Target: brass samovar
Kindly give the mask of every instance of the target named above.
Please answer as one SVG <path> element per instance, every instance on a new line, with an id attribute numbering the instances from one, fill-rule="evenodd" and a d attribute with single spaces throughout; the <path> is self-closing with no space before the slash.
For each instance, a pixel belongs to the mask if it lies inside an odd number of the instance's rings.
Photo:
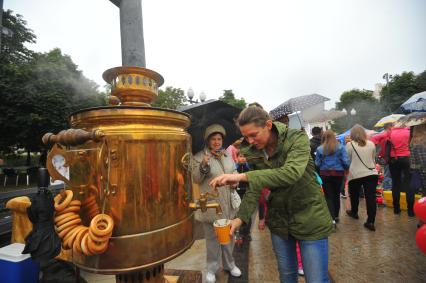
<path id="1" fill-rule="evenodd" d="M 85 109 L 72 114 L 70 118 L 71 129 L 63 131 L 56 135 L 46 134 L 43 138 L 44 143 L 54 145 L 48 154 L 47 166 L 53 180 L 63 180 L 68 188 L 73 191 L 74 199 L 81 200 L 82 206 L 80 213 L 83 224 L 88 225 L 95 214 L 104 213 L 112 217 L 115 226 L 107 249 L 103 254 L 88 256 L 74 252 L 72 259 L 77 266 L 90 272 L 105 274 L 116 274 L 117 282 L 163 282 L 163 263 L 180 255 L 193 244 L 194 209 L 221 208 L 216 204 L 206 204 L 206 197 L 202 197 L 201 201 L 192 204 L 192 186 L 189 168 L 191 148 L 191 138 L 185 129 L 191 124 L 188 114 L 172 110 L 150 107 L 149 103 L 157 95 L 158 87 L 164 82 L 160 74 L 145 68 L 135 67 L 117 67 L 104 72 L 103 77 L 111 86 L 110 106 Z M 69 171 L 69 178 L 64 177 L 54 165 L 55 161 L 58 157 L 63 158 Z"/>

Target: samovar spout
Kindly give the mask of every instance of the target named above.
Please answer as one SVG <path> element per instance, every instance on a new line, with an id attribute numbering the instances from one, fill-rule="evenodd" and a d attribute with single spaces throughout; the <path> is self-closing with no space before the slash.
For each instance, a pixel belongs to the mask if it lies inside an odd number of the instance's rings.
<path id="1" fill-rule="evenodd" d="M 209 198 L 209 196 L 217 196 L 217 195 L 212 193 L 206 192 L 208 193 L 202 193 L 200 194 L 200 198 L 195 202 L 190 203 L 189 206 L 191 209 L 195 210 L 199 209 L 203 212 L 206 212 L 208 208 L 212 208 L 216 209 L 216 214 L 220 215 L 222 214 L 222 210 L 220 204 L 216 202 L 208 203 L 207 202 Z"/>
<path id="2" fill-rule="evenodd" d="M 217 215 L 221 215 L 222 214 L 222 210 L 220 204 L 218 203 L 209 203 L 208 205 L 207 203 L 207 208 L 214 208 L 216 209 L 216 213 Z"/>

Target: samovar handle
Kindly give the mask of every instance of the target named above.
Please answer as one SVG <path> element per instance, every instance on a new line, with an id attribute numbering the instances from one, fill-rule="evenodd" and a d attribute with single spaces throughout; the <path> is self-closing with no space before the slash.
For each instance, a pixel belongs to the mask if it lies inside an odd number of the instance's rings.
<path id="1" fill-rule="evenodd" d="M 98 129 L 94 129 L 90 132 L 80 129 L 67 129 L 69 130 L 64 130 L 55 135 L 51 133 L 46 133 L 42 138 L 43 143 L 46 145 L 51 145 L 55 143 L 58 143 L 65 146 L 73 146 L 80 145 L 90 140 L 97 142 L 101 140 L 105 135 L 102 131 Z"/>
<path id="2" fill-rule="evenodd" d="M 186 153 L 182 156 L 181 161 L 183 168 L 187 171 L 191 171 L 191 162 L 192 158 L 190 153 L 188 152 Z"/>
<path id="3" fill-rule="evenodd" d="M 57 180 L 61 180 L 70 187 L 77 187 L 71 183 L 71 181 L 64 176 L 57 170 L 53 164 L 53 158 L 56 156 L 62 156 L 65 160 L 64 167 L 69 167 L 74 161 L 71 154 L 68 153 L 64 146 L 75 146 L 83 144 L 88 141 L 92 140 L 96 142 L 100 141 L 105 135 L 102 131 L 98 129 L 94 129 L 90 132 L 80 129 L 68 129 L 60 132 L 56 135 L 52 133 L 46 133 L 42 138 L 43 143 L 49 146 L 54 145 L 49 152 L 46 163 L 46 166 L 50 174 L 53 181 Z"/>
<path id="4" fill-rule="evenodd" d="M 69 162 L 68 158 L 66 158 L 67 154 L 66 150 L 56 143 L 49 152 L 46 162 L 46 166 L 48 170 L 52 180 L 53 181 L 59 180 L 62 181 L 70 187 L 73 187 L 69 179 L 68 179 L 60 173 L 59 172 L 54 165 L 53 158 L 56 156 L 61 156 L 63 157 L 65 162 L 63 165 L 64 168 L 69 166 Z"/>

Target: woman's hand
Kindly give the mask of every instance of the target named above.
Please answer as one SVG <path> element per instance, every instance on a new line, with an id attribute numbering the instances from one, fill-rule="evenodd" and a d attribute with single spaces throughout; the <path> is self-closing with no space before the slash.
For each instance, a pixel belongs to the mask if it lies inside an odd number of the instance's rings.
<path id="1" fill-rule="evenodd" d="M 226 185 L 230 185 L 233 187 L 237 186 L 240 181 L 247 181 L 247 178 L 245 174 L 223 174 L 211 180 L 209 184 L 211 186 L 214 188 Z"/>
<path id="2" fill-rule="evenodd" d="M 209 161 L 211 157 L 211 154 L 210 154 L 206 152 L 204 152 L 204 154 L 202 162 L 203 165 L 206 166 L 209 164 Z"/>
<path id="3" fill-rule="evenodd" d="M 230 235 L 232 236 L 234 234 L 235 230 L 237 230 L 243 223 L 243 222 L 240 218 L 236 218 L 232 220 L 231 221 L 231 226 Z"/>

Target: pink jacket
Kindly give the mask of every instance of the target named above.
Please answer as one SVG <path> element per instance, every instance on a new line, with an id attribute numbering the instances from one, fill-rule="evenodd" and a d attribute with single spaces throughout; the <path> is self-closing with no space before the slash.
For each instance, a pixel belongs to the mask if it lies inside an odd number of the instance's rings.
<path id="1" fill-rule="evenodd" d="M 238 153 L 238 149 L 235 146 L 231 145 L 226 149 L 228 151 L 235 163 L 239 162 L 238 161 L 238 156 L 237 158 Z"/>
<path id="2" fill-rule="evenodd" d="M 384 145 L 386 140 L 390 139 L 394 147 L 391 150 L 391 157 L 397 157 L 410 156 L 409 144 L 410 132 L 409 128 L 393 128 L 387 132 L 386 131 L 380 134 L 374 136 L 370 139 L 376 144 L 380 144 L 382 147 L 380 154 L 384 153 Z"/>

